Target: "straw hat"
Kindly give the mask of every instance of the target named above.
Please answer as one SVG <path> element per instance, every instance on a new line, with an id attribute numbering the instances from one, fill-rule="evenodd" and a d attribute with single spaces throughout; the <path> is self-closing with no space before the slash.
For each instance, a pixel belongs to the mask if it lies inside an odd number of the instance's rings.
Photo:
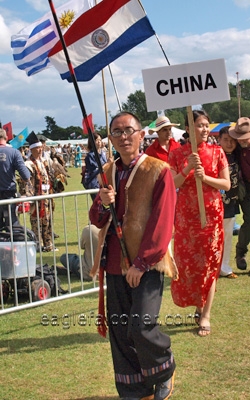
<path id="1" fill-rule="evenodd" d="M 168 117 L 164 116 L 160 116 L 162 117 L 157 118 L 155 122 L 155 127 L 150 128 L 148 132 L 150 133 L 148 134 L 152 134 L 153 132 L 157 132 L 164 127 L 166 127 L 179 126 L 180 124 L 171 123 L 171 122 Z"/>

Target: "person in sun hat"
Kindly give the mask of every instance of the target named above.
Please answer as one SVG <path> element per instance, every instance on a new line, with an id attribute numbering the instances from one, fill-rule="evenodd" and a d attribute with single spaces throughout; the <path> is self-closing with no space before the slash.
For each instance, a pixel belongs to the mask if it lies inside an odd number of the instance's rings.
<path id="1" fill-rule="evenodd" d="M 41 134 L 37 134 L 38 141 L 39 140 L 42 144 L 42 157 L 48 161 L 49 163 L 50 161 L 50 153 L 49 149 L 46 145 L 46 141 L 48 140 L 45 136 Z"/>
<path id="2" fill-rule="evenodd" d="M 43 145 L 34 132 L 31 132 L 26 141 L 29 143 L 29 148 L 31 153 L 29 159 L 25 163 L 29 170 L 31 175 L 30 179 L 31 183 L 30 193 L 26 193 L 21 180 L 19 185 L 20 193 L 30 196 L 48 195 L 48 194 L 52 193 L 52 178 L 46 160 L 42 157 Z M 36 203 L 32 203 L 30 209 L 30 221 L 32 230 L 35 234 L 39 242 L 39 236 L 41 240 L 41 247 L 43 251 L 47 252 L 58 249 L 53 248 L 52 235 L 52 231 L 50 223 L 51 213 L 52 211 L 49 199 L 44 199 L 38 201 L 38 207 L 39 217 L 38 219 Z"/>
<path id="3" fill-rule="evenodd" d="M 245 196 L 239 199 L 240 204 L 243 215 L 243 223 L 239 230 L 238 241 L 236 245 L 236 264 L 238 269 L 242 270 L 246 270 L 247 266 L 246 255 L 248 251 L 248 247 L 250 240 L 250 119 L 247 117 L 242 117 L 237 120 L 235 127 L 229 127 L 229 134 L 232 138 L 237 139 L 240 146 L 240 153 L 239 162 L 244 186 L 245 190 Z"/>
<path id="4" fill-rule="evenodd" d="M 167 116 L 161 116 L 156 119 L 155 123 L 155 127 L 149 128 L 149 134 L 152 134 L 153 132 L 157 132 L 158 136 L 155 140 L 146 150 L 146 154 L 153 157 L 160 159 L 163 161 L 168 162 L 168 158 L 170 151 L 180 147 L 180 143 L 176 142 L 172 136 L 171 128 L 174 126 L 178 126 L 181 124 L 172 123 Z"/>

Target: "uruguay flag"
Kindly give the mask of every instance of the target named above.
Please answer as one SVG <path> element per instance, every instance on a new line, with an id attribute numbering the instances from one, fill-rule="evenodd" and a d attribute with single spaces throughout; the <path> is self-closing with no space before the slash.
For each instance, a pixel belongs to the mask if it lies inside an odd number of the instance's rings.
<path id="1" fill-rule="evenodd" d="M 23 29 L 17 34 L 11 37 L 11 46 L 13 53 L 13 58 L 15 63 L 18 68 L 25 71 L 28 76 L 35 74 L 50 66 L 48 55 L 49 52 L 57 42 L 59 37 L 51 11 L 43 17 L 27 27 Z M 70 26 L 73 21 L 90 8 L 94 6 L 96 0 L 72 0 L 57 8 L 57 15 L 61 29 L 64 31 Z"/>
<path id="2" fill-rule="evenodd" d="M 9 143 L 12 147 L 18 149 L 23 146 L 26 141 L 26 139 L 29 135 L 29 132 L 27 126 L 25 129 L 12 139 Z"/>
<path id="3" fill-rule="evenodd" d="M 64 38 L 75 74 L 78 81 L 89 81 L 101 70 L 107 65 L 137 45 L 155 34 L 155 33 L 142 7 L 137 0 L 104 0 L 82 15 L 76 20 L 65 34 Z M 54 47 L 49 54 L 49 58 L 51 62 L 59 72 L 62 78 L 71 81 L 71 77 L 60 40 Z"/>

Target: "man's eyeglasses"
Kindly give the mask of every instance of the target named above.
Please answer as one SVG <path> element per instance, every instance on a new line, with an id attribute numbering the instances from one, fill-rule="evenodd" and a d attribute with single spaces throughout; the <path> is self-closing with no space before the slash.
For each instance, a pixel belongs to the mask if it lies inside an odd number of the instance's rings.
<path id="1" fill-rule="evenodd" d="M 110 133 L 112 137 L 119 137 L 123 134 L 127 134 L 125 135 L 130 136 L 133 134 L 138 131 L 140 131 L 140 129 L 135 130 L 135 129 L 131 127 L 128 127 L 123 130 L 116 129 L 112 132 Z"/>

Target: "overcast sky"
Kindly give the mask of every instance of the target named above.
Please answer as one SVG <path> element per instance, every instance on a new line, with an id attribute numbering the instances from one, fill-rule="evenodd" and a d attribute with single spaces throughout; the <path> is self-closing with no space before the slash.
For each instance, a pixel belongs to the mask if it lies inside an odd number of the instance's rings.
<path id="1" fill-rule="evenodd" d="M 228 82 L 235 83 L 239 72 L 239 79 L 250 79 L 250 0 L 142 0 L 143 5 L 171 65 L 221 58 L 225 58 Z M 46 128 L 45 116 L 53 117 L 58 125 L 62 127 L 73 125 L 81 126 L 82 115 L 72 83 L 62 81 L 57 71 L 52 67 L 31 77 L 27 77 L 25 73 L 17 68 L 13 61 L 10 40 L 11 36 L 41 17 L 49 11 L 49 3 L 45 0 L 0 0 L 0 85 L 1 89 L 0 106 L 0 119 L 3 125 L 11 120 L 16 135 L 27 126 L 29 131 L 33 130 L 37 133 Z M 141 70 L 168 65 L 156 38 L 152 37 L 111 64 L 111 69 L 118 94 L 120 102 L 125 102 L 128 95 L 140 89 L 144 91 Z M 105 125 L 102 77 L 100 73 L 89 82 L 78 83 L 87 113 L 93 113 L 94 124 Z M 108 68 L 104 70 L 107 103 L 108 109 L 113 115 L 117 112 L 119 107 Z M 56 7 L 67 1 L 53 0 Z"/>

